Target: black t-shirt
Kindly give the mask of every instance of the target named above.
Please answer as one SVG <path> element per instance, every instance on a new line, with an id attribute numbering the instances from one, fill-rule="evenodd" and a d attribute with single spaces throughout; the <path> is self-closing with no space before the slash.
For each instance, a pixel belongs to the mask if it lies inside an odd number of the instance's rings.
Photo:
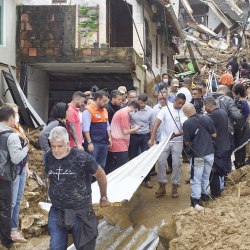
<path id="1" fill-rule="evenodd" d="M 190 145 L 193 150 L 192 155 L 194 157 L 203 157 L 214 153 L 215 149 L 214 148 L 214 144 L 212 139 L 211 134 L 216 133 L 216 131 L 212 120 L 209 116 L 195 114 L 185 121 L 183 125 L 184 138 L 184 142 L 189 142 Z"/>
<path id="2" fill-rule="evenodd" d="M 46 154 L 45 159 L 45 171 L 48 176 L 50 181 L 49 188 L 49 195 L 53 206 L 57 208 L 64 209 L 80 209 L 89 207 L 92 202 L 91 191 L 91 175 L 95 174 L 98 168 L 98 165 L 92 156 L 84 151 L 80 151 L 75 148 L 71 148 L 69 155 L 62 159 L 58 160 L 54 157 L 51 150 Z"/>
<path id="3" fill-rule="evenodd" d="M 214 141 L 215 141 L 215 148 L 216 152 L 225 152 L 229 150 L 230 150 L 230 145 L 228 129 L 228 117 L 225 111 L 221 109 L 217 108 L 213 110 L 209 115 L 213 121 L 215 127 L 217 132 L 217 136 Z"/>
<path id="4" fill-rule="evenodd" d="M 110 100 L 106 105 L 106 108 L 108 112 L 108 118 L 110 125 L 111 123 L 111 122 L 115 113 L 119 110 L 120 110 L 121 107 L 119 106 L 113 105 Z"/>
<path id="5" fill-rule="evenodd" d="M 195 108 L 197 113 L 200 114 L 204 113 L 203 112 L 203 98 L 195 99 L 192 98 L 191 102 L 189 102 L 193 104 Z"/>

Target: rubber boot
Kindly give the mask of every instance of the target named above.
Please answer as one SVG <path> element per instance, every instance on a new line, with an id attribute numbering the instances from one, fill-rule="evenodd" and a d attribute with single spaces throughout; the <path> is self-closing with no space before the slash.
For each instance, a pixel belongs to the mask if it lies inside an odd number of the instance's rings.
<path id="1" fill-rule="evenodd" d="M 179 196 L 178 191 L 177 193 L 177 189 L 178 185 L 174 184 L 172 184 L 172 198 L 178 198 Z"/>
<path id="2" fill-rule="evenodd" d="M 160 183 L 159 184 L 158 190 L 155 192 L 155 196 L 156 198 L 166 195 L 166 184 Z"/>

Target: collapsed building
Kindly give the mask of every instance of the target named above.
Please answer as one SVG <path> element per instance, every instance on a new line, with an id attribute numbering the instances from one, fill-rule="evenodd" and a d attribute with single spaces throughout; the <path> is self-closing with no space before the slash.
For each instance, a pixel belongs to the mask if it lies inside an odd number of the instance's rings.
<path id="1" fill-rule="evenodd" d="M 248 56 L 249 44 L 248 38 L 249 36 L 248 12 L 249 8 L 249 4 L 244 1 L 224 0 L 221 1 L 217 0 L 200 0 L 196 1 L 190 0 L 175 1 L 178 2 L 178 19 L 183 29 L 185 36 L 185 40 L 188 48 L 188 52 L 185 46 L 182 47 L 180 55 L 176 56 L 176 60 L 185 62 L 191 59 L 195 68 L 195 72 L 190 73 L 200 72 L 203 66 L 206 65 L 213 66 L 218 75 L 225 70 L 225 66 L 232 57 L 235 56 L 239 58 Z"/>

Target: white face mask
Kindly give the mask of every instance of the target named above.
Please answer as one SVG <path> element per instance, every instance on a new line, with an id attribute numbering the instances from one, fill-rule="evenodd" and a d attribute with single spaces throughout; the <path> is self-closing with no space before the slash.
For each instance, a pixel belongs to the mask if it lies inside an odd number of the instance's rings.
<path id="1" fill-rule="evenodd" d="M 164 84 L 165 83 L 168 83 L 168 79 L 163 79 Z"/>
<path id="2" fill-rule="evenodd" d="M 15 124 L 19 123 L 20 118 L 19 115 L 16 115 L 15 118 Z"/>

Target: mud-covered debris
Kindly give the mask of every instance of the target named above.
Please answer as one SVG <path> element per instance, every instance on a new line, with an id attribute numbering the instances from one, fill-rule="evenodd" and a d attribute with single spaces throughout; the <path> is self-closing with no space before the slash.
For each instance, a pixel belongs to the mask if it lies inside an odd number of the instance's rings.
<path id="1" fill-rule="evenodd" d="M 48 214 L 46 213 L 44 213 L 44 211 L 38 208 L 33 210 L 27 209 L 26 214 L 22 215 L 21 220 L 21 229 L 27 238 L 36 236 L 45 231 L 47 227 L 48 221 Z"/>
<path id="2" fill-rule="evenodd" d="M 28 137 L 30 141 L 29 162 L 29 167 L 31 175 L 27 180 L 24 195 L 21 206 L 20 217 L 20 223 L 21 229 L 26 238 L 37 236 L 41 234 L 46 231 L 48 220 L 48 215 L 38 208 L 38 202 L 46 200 L 47 193 L 44 167 L 42 162 L 43 156 L 43 152 L 38 149 L 38 141 L 40 130 L 36 129 L 37 130 L 27 130 Z"/>
<path id="3" fill-rule="evenodd" d="M 206 204 L 204 213 L 200 213 L 191 207 L 182 210 L 172 216 L 172 221 L 161 227 L 159 234 L 162 243 L 166 249 L 174 250 L 195 249 L 199 250 L 218 249 L 249 249 L 250 243 L 250 222 L 249 220 L 250 212 L 249 208 L 250 204 L 250 181 L 246 179 L 250 170 L 250 165 L 232 172 L 229 176 L 231 182 L 223 193 L 223 196 Z"/>
<path id="4" fill-rule="evenodd" d="M 39 142 L 38 143 L 39 139 L 39 135 L 42 129 L 42 127 L 39 127 L 35 129 L 27 129 L 27 132 L 30 144 L 37 149 L 40 149 Z"/>
<path id="5" fill-rule="evenodd" d="M 250 166 L 248 165 L 231 172 L 228 176 L 227 180 L 227 184 L 230 185 L 234 185 L 240 182 L 249 180 L 250 172 Z"/>

